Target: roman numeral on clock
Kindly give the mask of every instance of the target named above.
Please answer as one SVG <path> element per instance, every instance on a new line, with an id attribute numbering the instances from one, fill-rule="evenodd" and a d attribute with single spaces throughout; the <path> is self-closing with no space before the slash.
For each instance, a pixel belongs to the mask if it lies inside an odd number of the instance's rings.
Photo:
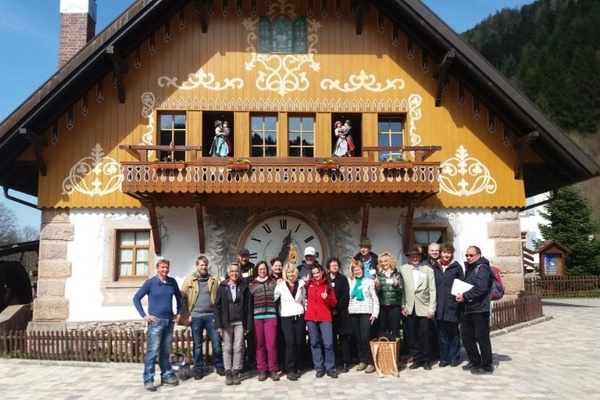
<path id="1" fill-rule="evenodd" d="M 304 240 L 305 243 L 308 243 L 315 239 L 316 238 L 312 235 L 310 236 L 305 239 Z"/>
<path id="2" fill-rule="evenodd" d="M 255 259 L 257 258 L 257 254 L 255 251 L 254 253 L 250 253 L 249 255 L 249 259 Z"/>
<path id="3" fill-rule="evenodd" d="M 280 219 L 279 221 L 280 225 L 280 229 L 285 230 L 287 229 L 287 219 Z"/>
<path id="4" fill-rule="evenodd" d="M 257 238 L 251 237 L 251 240 L 256 242 L 260 243 L 263 241 Z"/>
<path id="5" fill-rule="evenodd" d="M 263 226 L 262 224 L 262 228 L 269 234 L 272 233 L 272 230 L 268 224 L 264 224 Z"/>

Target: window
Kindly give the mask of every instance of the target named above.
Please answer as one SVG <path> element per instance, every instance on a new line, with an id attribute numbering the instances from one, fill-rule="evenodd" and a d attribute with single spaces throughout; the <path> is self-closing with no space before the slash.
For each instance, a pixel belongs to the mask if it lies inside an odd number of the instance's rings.
<path id="1" fill-rule="evenodd" d="M 291 157 L 314 157 L 314 132 L 315 118 L 312 116 L 291 116 L 288 120 L 288 141 L 289 145 L 288 154 Z"/>
<path id="2" fill-rule="evenodd" d="M 447 229 L 442 227 L 438 227 L 426 228 L 420 227 L 418 228 L 414 228 L 413 233 L 413 240 L 415 244 L 424 246 L 424 247 L 426 253 L 427 246 L 431 243 L 442 243 L 446 241 L 447 234 Z"/>
<path id="3" fill-rule="evenodd" d="M 307 26 L 306 17 L 299 17 L 292 20 L 288 16 L 280 15 L 272 19 L 263 15 L 259 19 L 259 53 L 266 54 L 274 53 L 285 54 L 307 54 Z"/>
<path id="4" fill-rule="evenodd" d="M 403 140 L 405 124 L 405 116 L 380 116 L 378 120 L 378 147 L 399 147 L 403 146 Z M 390 158 L 402 157 L 402 152 L 398 151 L 391 151 L 389 152 L 380 152 L 379 157 L 380 161 L 385 161 Z"/>
<path id="5" fill-rule="evenodd" d="M 253 115 L 251 118 L 251 157 L 275 157 L 277 154 L 277 116 L 261 115 Z"/>
<path id="6" fill-rule="evenodd" d="M 117 267 L 116 272 L 118 278 L 131 277 L 147 277 L 149 272 L 150 240 L 150 231 L 146 230 L 122 230 L 117 232 Z"/>
<path id="7" fill-rule="evenodd" d="M 164 113 L 159 115 L 160 125 L 160 136 L 159 145 L 186 145 L 186 114 L 172 114 Z M 164 161 L 185 161 L 185 151 L 159 151 L 159 160 Z"/>

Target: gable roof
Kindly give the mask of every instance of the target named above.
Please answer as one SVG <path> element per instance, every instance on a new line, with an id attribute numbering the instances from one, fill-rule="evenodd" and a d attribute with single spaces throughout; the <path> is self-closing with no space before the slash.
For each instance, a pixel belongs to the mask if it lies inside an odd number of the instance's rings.
<path id="1" fill-rule="evenodd" d="M 524 137 L 532 132 L 539 132 L 539 137 L 530 144 L 530 149 L 539 155 L 544 162 L 522 166 L 526 195 L 530 196 L 586 180 L 599 175 L 600 167 L 543 114 L 516 88 L 456 33 L 427 7 L 418 0 L 370 0 L 369 7 L 374 6 L 393 23 L 413 39 L 434 60 L 440 63 L 448 52 L 453 51 L 455 55 L 454 60 L 448 67 L 447 72 L 483 103 L 519 137 Z M 112 62 L 106 50 L 110 45 L 125 57 L 129 54 L 153 32 L 190 0 L 137 0 L 109 26 L 92 40 L 62 68 L 0 124 L 0 185 L 35 196 L 37 191 L 39 165 L 31 162 L 17 161 L 20 154 L 30 146 L 25 136 L 19 133 L 19 129 L 24 128 L 35 134 L 41 134 L 92 86 L 112 69 Z"/>

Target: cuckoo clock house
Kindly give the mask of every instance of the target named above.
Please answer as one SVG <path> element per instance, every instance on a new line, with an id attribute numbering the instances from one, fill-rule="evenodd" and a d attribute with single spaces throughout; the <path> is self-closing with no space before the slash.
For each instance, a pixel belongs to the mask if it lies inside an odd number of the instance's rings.
<path id="1" fill-rule="evenodd" d="M 42 212 L 38 288 L 32 326 L 40 328 L 99 321 L 124 321 L 138 318 L 130 297 L 153 271 L 159 256 L 172 260 L 171 275 L 180 280 L 193 271 L 197 255 L 208 255 L 213 273 L 223 276 L 226 263 L 235 259 L 238 248 L 248 247 L 255 261 L 302 252 L 308 246 L 315 247 L 321 262 L 332 255 L 344 260 L 356 253 L 361 237 L 370 237 L 375 252 L 387 251 L 401 258 L 411 244 L 451 240 L 457 249 L 457 260 L 468 245 L 477 245 L 503 272 L 509 296 L 523 288 L 519 212 L 529 197 L 597 176 L 599 167 L 490 65 L 420 1 L 334 0 L 138 0 L 99 35 L 93 33 L 95 1 L 61 0 L 62 40 L 69 45 L 84 37 L 77 52 L 63 56 L 59 70 L 0 125 L 0 183 L 6 190 L 34 195 Z"/>

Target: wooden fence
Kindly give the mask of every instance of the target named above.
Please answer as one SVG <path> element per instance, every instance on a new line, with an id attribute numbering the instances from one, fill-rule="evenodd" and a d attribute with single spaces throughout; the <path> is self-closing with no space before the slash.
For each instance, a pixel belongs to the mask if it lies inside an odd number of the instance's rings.
<path id="1" fill-rule="evenodd" d="M 492 322 L 492 331 L 505 328 L 520 323 L 530 321 L 543 316 L 541 296 L 532 293 L 522 292 L 517 299 L 511 300 L 506 300 L 493 303 Z"/>
<path id="2" fill-rule="evenodd" d="M 546 276 L 544 277 L 526 277 L 524 281 L 526 292 L 539 294 L 542 298 L 591 297 L 600 297 L 600 276 Z"/>
<path id="3" fill-rule="evenodd" d="M 70 361 L 143 363 L 146 345 L 146 335 L 143 330 L 129 331 L 73 331 L 68 332 L 16 331 L 0 332 L 0 356 L 5 357 L 29 359 Z M 532 320 L 543 316 L 541 298 L 538 294 L 523 293 L 516 299 L 497 302 L 493 304 L 492 330 L 502 329 L 520 323 Z M 193 362 L 193 342 L 190 330 L 176 330 L 173 335 L 172 354 L 185 354 L 190 362 Z M 207 363 L 211 363 L 211 353 L 210 342 L 205 336 L 203 353 Z"/>

